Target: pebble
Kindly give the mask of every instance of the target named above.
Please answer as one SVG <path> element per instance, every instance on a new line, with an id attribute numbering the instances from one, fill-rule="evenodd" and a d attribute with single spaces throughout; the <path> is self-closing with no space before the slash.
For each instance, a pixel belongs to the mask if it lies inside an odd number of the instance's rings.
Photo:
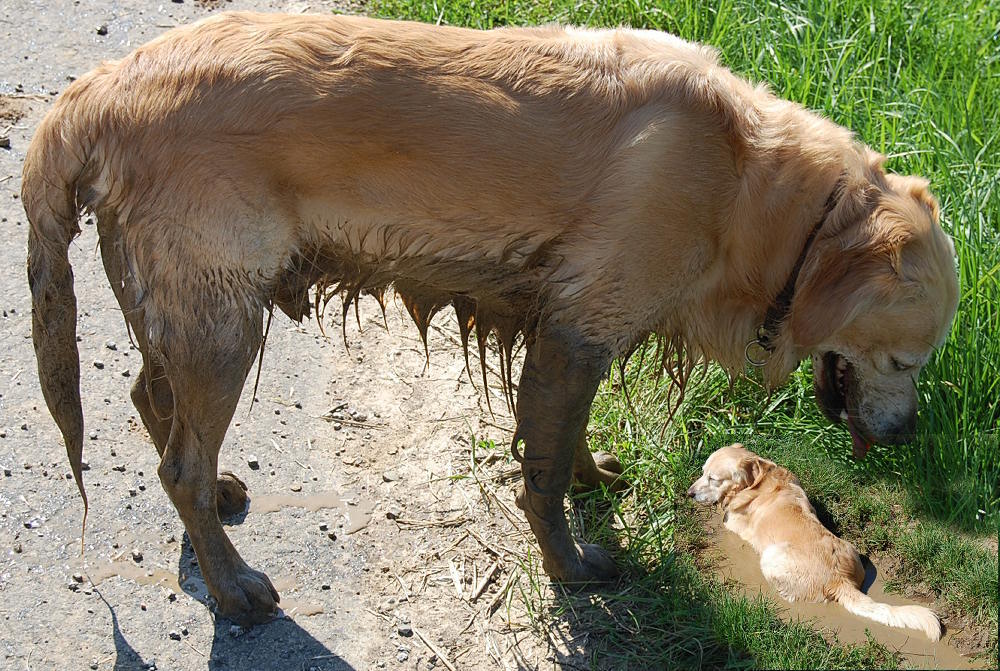
<path id="1" fill-rule="evenodd" d="M 12 476 L 12 472 L 10 468 L 4 468 L 3 471 L 5 477 L 10 477 Z"/>
<path id="2" fill-rule="evenodd" d="M 74 573 L 72 576 L 73 581 L 77 583 L 82 583 L 84 580 L 84 576 L 80 573 Z"/>
<path id="3" fill-rule="evenodd" d="M 130 376 L 130 370 L 128 369 L 123 369 L 120 374 L 122 377 L 126 377 L 126 378 Z"/>
<path id="4" fill-rule="evenodd" d="M 11 145 L 9 136 L 3 135 L 0 138 L 0 148 L 6 149 L 10 149 Z"/>
<path id="5" fill-rule="evenodd" d="M 89 432 L 89 438 L 92 440 L 97 440 L 98 436 L 98 431 L 94 430 L 93 430 Z"/>
<path id="6" fill-rule="evenodd" d="M 108 28 L 106 24 L 102 24 L 97 27 L 96 32 L 99 35 L 104 36 L 108 34 Z"/>
<path id="7" fill-rule="evenodd" d="M 22 544 L 18 542 L 14 544 L 13 549 L 13 550 L 15 554 L 19 554 L 23 552 L 23 548 Z"/>
<path id="8" fill-rule="evenodd" d="M 124 473 L 127 467 L 123 464 L 118 464 L 114 466 L 113 465 L 112 470 L 115 471 Z"/>
<path id="9" fill-rule="evenodd" d="M 129 494 L 132 498 L 133 497 L 137 496 L 137 490 L 133 488 L 130 488 L 129 490 Z"/>
<path id="10" fill-rule="evenodd" d="M 117 345 L 114 341 L 110 340 L 105 343 L 105 346 L 108 350 L 115 351 L 117 350 Z"/>
<path id="11" fill-rule="evenodd" d="M 257 470 L 260 468 L 260 464 L 256 456 L 250 455 L 247 460 L 248 466 L 253 470 Z"/>
<path id="12" fill-rule="evenodd" d="M 322 531 L 327 531 L 329 527 L 328 526 L 326 523 L 321 523 L 319 526 L 319 530 Z"/>
<path id="13" fill-rule="evenodd" d="M 300 484 L 296 483 L 297 484 L 292 484 L 290 487 L 291 491 L 296 492 L 300 492 L 302 488 Z"/>
<path id="14" fill-rule="evenodd" d="M 147 604 L 143 602 L 140 603 L 140 608 L 142 611 L 146 611 L 147 609 Z"/>
<path id="15" fill-rule="evenodd" d="M 171 630 L 168 635 L 171 640 L 180 640 L 181 638 L 181 634 L 175 630 Z"/>
<path id="16" fill-rule="evenodd" d="M 397 633 L 401 636 L 405 637 L 409 637 L 413 636 L 413 630 L 411 626 L 407 624 L 402 623 L 397 626 Z"/>
<path id="17" fill-rule="evenodd" d="M 332 532 L 331 532 L 327 534 L 329 539 L 332 541 L 336 541 L 337 539 L 336 533 Z"/>
<path id="18" fill-rule="evenodd" d="M 386 518 L 390 520 L 394 520 L 399 518 L 401 514 L 401 509 L 397 506 L 391 504 L 385 512 Z"/>
<path id="19" fill-rule="evenodd" d="M 133 560 L 136 562 L 141 562 L 143 559 L 143 554 L 138 550 L 134 550 L 131 555 Z"/>
<path id="20" fill-rule="evenodd" d="M 184 636 L 186 636 L 189 634 L 189 630 L 185 627 L 187 626 L 182 626 L 181 630 L 181 634 Z"/>
<path id="21" fill-rule="evenodd" d="M 396 657 L 400 663 L 408 661 L 409 654 L 406 650 L 399 650 Z"/>
<path id="22" fill-rule="evenodd" d="M 99 360 L 94 360 L 93 364 L 96 369 L 100 370 L 104 369 L 105 365 L 103 361 Z"/>
<path id="23" fill-rule="evenodd" d="M 99 665 L 97 660 L 92 660 L 89 667 L 90 669 L 95 670 L 99 668 Z"/>
<path id="24" fill-rule="evenodd" d="M 327 584 L 322 584 L 321 586 L 321 590 L 326 591 L 330 590 L 331 589 L 331 585 Z"/>

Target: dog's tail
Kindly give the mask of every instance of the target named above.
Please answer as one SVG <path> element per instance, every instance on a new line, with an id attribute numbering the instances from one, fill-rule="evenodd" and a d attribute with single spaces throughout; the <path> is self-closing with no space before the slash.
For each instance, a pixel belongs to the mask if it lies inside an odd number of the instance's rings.
<path id="1" fill-rule="evenodd" d="M 875 601 L 848 581 L 843 581 L 832 590 L 833 598 L 851 613 L 892 627 L 909 628 L 921 631 L 932 641 L 938 641 L 942 634 L 941 624 L 936 614 L 926 607 L 914 605 L 895 606 Z"/>
<path id="2" fill-rule="evenodd" d="M 82 457 L 84 428 L 80 391 L 80 368 L 76 337 L 76 321 L 77 313 L 73 274 L 68 253 L 70 242 L 79 233 L 77 188 L 85 167 L 90 149 L 90 140 L 80 128 L 81 119 L 73 113 L 73 103 L 60 100 L 39 126 L 28 150 L 24 165 L 21 195 L 29 223 L 27 271 L 32 300 L 32 335 L 40 384 L 46 403 L 62 434 L 73 474 L 84 504 L 83 525 L 85 529 L 88 505 L 82 477 Z"/>

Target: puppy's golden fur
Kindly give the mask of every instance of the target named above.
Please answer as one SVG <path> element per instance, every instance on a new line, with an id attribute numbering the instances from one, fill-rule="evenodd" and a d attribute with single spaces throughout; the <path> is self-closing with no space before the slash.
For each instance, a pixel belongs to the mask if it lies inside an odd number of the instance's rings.
<path id="1" fill-rule="evenodd" d="M 953 253 L 924 180 L 885 174 L 880 157 L 855 140 L 849 131 L 740 79 L 720 65 L 713 50 L 653 31 L 549 28 L 478 31 L 351 17 L 223 14 L 171 31 L 116 62 L 106 63 L 69 86 L 37 131 L 25 162 L 22 194 L 29 221 L 29 273 L 34 305 L 33 333 L 43 394 L 61 429 L 81 491 L 82 423 L 72 275 L 67 253 L 81 207 L 96 212 L 104 266 L 144 360 L 131 396 L 162 458 L 158 474 L 191 535 L 208 585 L 222 613 L 251 622 L 271 614 L 278 595 L 264 575 L 247 567 L 224 534 L 215 511 L 218 487 L 239 499 L 238 482 L 215 477 L 218 450 L 263 335 L 263 315 L 276 306 L 296 320 L 339 293 L 344 311 L 364 292 L 380 300 L 393 285 L 423 333 L 436 310 L 453 305 L 465 343 L 474 332 L 481 355 L 491 332 L 500 340 L 508 391 L 514 339 L 523 338 L 527 355 L 518 388 L 516 445 L 523 443 L 524 490 L 518 499 L 541 545 L 545 570 L 563 581 L 587 581 L 614 576 L 615 565 L 602 549 L 573 541 L 561 505 L 572 475 L 589 484 L 614 484 L 618 465 L 587 450 L 585 431 L 591 399 L 611 361 L 657 333 L 674 377 L 708 357 L 737 373 L 744 365 L 744 349 L 790 276 L 796 289 L 787 318 L 777 324 L 765 378 L 777 385 L 807 356 L 815 354 L 820 403 L 835 421 L 845 417 L 857 444 L 905 440 L 916 418 L 915 376 L 948 329 L 958 299 Z"/>
<path id="2" fill-rule="evenodd" d="M 786 469 L 747 450 L 739 443 L 719 449 L 710 456 L 703 467 L 703 474 L 687 492 L 699 503 L 719 503 L 725 511 L 725 526 L 751 545 L 760 555 L 761 572 L 782 596 L 789 601 L 837 601 L 852 613 L 891 626 L 918 629 L 935 642 L 941 635 L 941 625 L 936 615 L 927 608 L 913 605 L 895 606 L 876 602 L 860 591 L 865 575 L 859 554 L 852 544 L 837 537 L 821 524 L 797 478 Z"/>

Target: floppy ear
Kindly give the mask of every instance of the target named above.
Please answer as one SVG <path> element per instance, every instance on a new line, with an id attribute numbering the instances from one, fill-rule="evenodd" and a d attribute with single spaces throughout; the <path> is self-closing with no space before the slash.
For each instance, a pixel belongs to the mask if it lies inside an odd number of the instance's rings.
<path id="1" fill-rule="evenodd" d="M 851 321 L 860 313 L 870 307 L 876 298 L 884 292 L 886 284 L 894 274 L 892 257 L 884 252 L 867 245 L 841 249 L 835 240 L 818 243 L 812 259 L 797 288 L 789 318 L 790 335 L 796 347 L 812 350 Z"/>
<path id="2" fill-rule="evenodd" d="M 738 466 L 738 471 L 739 475 L 733 478 L 749 484 L 743 489 L 752 489 L 758 486 L 769 471 L 773 468 L 773 464 L 756 456 L 753 456 L 742 459 Z"/>

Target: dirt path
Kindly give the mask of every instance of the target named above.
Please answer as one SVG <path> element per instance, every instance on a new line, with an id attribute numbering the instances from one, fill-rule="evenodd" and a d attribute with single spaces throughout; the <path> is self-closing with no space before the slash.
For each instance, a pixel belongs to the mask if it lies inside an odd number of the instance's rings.
<path id="1" fill-rule="evenodd" d="M 428 370 L 415 328 L 390 305 L 387 334 L 374 301 L 362 306 L 363 335 L 349 321 L 346 353 L 338 324 L 322 335 L 314 323 L 298 326 L 277 315 L 269 339 L 256 405 L 250 413 L 248 388 L 222 451 L 222 462 L 247 482 L 254 502 L 242 522 L 229 527 L 230 536 L 250 564 L 269 573 L 280 591 L 287 617 L 246 632 L 212 616 L 184 530 L 156 479 L 156 455 L 127 397 L 140 366 L 101 268 L 92 221 L 72 248 L 80 310 L 79 327 L 90 505 L 84 557 L 78 552 L 82 509 L 56 429 L 40 396 L 30 338 L 30 305 L 24 270 L 27 226 L 19 198 L 21 162 L 34 128 L 68 80 L 176 25 L 215 11 L 205 4 L 103 0 L 83 3 L 7 0 L 0 12 L 0 133 L 10 135 L 10 149 L 0 149 L 0 309 L 0 668 L 199 669 L 444 669 L 430 647 L 436 647 L 457 669 L 554 668 L 556 660 L 587 659 L 585 645 L 577 645 L 567 627 L 539 637 L 511 594 L 525 584 L 526 526 L 512 505 L 516 471 L 506 449 L 510 420 L 499 392 L 492 395 L 493 419 L 466 376 L 448 314 L 434 324 Z M 263 1 L 220 3 L 223 7 L 323 11 L 336 3 Z M 478 450 L 477 478 L 469 477 L 474 436 L 496 439 L 496 452 Z"/>

